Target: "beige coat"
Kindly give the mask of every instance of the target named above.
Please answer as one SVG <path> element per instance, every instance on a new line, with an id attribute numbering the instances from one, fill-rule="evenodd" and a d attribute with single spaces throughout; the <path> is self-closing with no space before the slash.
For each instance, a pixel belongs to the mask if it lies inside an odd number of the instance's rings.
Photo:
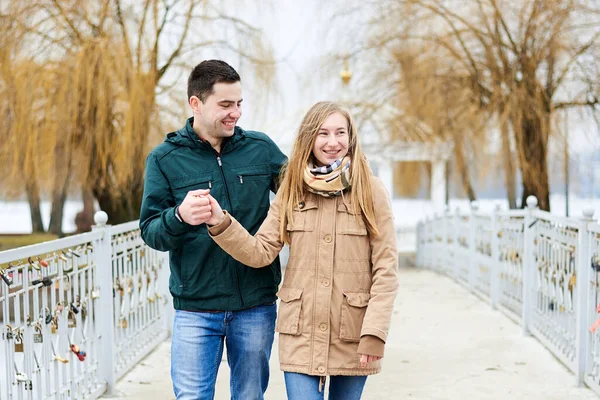
<path id="1" fill-rule="evenodd" d="M 360 368 L 359 343 L 361 354 L 383 355 L 383 347 L 387 338 L 397 286 L 397 246 L 390 201 L 381 181 L 373 176 L 372 183 L 377 225 L 380 233 L 379 237 L 370 237 L 361 216 L 353 215 L 348 195 L 328 198 L 310 193 L 293 212 L 293 223 L 287 226 L 291 240 L 289 260 L 278 296 L 280 300 L 276 329 L 279 334 L 279 358 L 282 370 L 320 376 L 335 375 L 368 375 L 378 373 L 381 369 L 379 361 L 367 364 L 366 368 Z M 272 204 L 266 219 L 254 238 L 229 214 L 223 223 L 211 228 L 211 234 L 216 242 L 237 260 L 251 267 L 259 268 L 271 263 L 283 246 L 279 236 L 281 200 L 279 194 Z"/>

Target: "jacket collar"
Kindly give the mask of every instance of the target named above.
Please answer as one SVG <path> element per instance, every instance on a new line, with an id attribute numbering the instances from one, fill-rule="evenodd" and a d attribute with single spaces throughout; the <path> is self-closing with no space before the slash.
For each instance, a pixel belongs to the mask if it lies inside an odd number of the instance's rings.
<path id="1" fill-rule="evenodd" d="M 206 141 L 200 138 L 193 130 L 193 126 L 194 116 L 187 119 L 185 126 L 178 130 L 167 135 L 165 141 L 181 146 L 196 148 L 211 148 L 210 144 Z M 245 132 L 241 127 L 237 126 L 234 129 L 234 134 L 232 137 L 224 139 L 222 146 L 222 150 L 227 148 L 245 137 Z"/>

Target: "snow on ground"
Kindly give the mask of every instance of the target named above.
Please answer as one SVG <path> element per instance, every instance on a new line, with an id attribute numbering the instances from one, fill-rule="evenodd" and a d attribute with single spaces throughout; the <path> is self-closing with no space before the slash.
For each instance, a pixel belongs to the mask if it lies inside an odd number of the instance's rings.
<path id="1" fill-rule="evenodd" d="M 31 232 L 31 225 L 28 204 L 24 201 L 11 202 L 5 201 L 0 201 L 0 234 L 18 234 Z M 394 199 L 392 203 L 395 217 L 395 226 L 400 227 L 414 227 L 418 221 L 440 210 L 435 208 L 428 200 Z M 584 208 L 592 208 L 596 210 L 596 216 L 600 216 L 600 199 L 584 199 L 573 196 L 570 199 L 570 217 L 581 217 Z M 77 213 L 82 210 L 83 204 L 79 201 L 67 201 L 63 221 L 64 232 L 71 232 L 75 230 L 74 218 Z M 491 213 L 496 204 L 500 204 L 502 209 L 508 209 L 508 202 L 504 199 L 482 199 L 478 201 L 480 210 Z M 551 195 L 551 202 L 552 214 L 565 216 L 565 197 L 561 195 Z M 469 201 L 465 199 L 450 199 L 449 204 L 450 210 L 454 211 L 457 207 L 464 211 L 469 210 Z M 42 202 L 41 206 L 44 223 L 46 227 L 49 221 L 50 207 L 50 202 Z"/>

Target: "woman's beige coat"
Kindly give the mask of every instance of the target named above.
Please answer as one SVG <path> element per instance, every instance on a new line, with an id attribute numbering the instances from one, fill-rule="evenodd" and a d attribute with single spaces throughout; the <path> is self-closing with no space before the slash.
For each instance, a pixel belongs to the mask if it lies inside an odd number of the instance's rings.
<path id="1" fill-rule="evenodd" d="M 390 201 L 381 181 L 373 176 L 372 184 L 377 226 L 380 233 L 377 237 L 370 237 L 361 216 L 353 214 L 349 196 L 325 197 L 309 193 L 293 212 L 293 222 L 287 226 L 291 240 L 289 260 L 278 296 L 280 300 L 276 329 L 279 334 L 279 358 L 282 370 L 320 376 L 335 375 L 368 375 L 380 372 L 380 361 L 367 364 L 366 368 L 360 368 L 359 341 L 362 349 L 369 347 L 368 342 L 386 343 L 397 286 L 397 255 L 396 238 Z M 267 217 L 254 238 L 230 215 L 222 224 L 211 228 L 211 234 L 221 231 L 226 224 L 230 224 L 225 230 L 213 237 L 221 247 L 239 261 L 251 267 L 260 268 L 271 263 L 283 247 L 279 234 L 281 199 L 279 194 L 272 204 Z"/>

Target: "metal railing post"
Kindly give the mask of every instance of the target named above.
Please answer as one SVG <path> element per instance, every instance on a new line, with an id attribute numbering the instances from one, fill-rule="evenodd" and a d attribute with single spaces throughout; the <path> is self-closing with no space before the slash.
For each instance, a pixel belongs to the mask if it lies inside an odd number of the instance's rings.
<path id="1" fill-rule="evenodd" d="M 490 244 L 491 246 L 491 251 L 490 258 L 491 256 L 490 269 L 490 294 L 491 304 L 494 309 L 497 309 L 500 298 L 500 279 L 501 267 L 499 259 L 499 238 L 498 234 L 500 230 L 500 223 L 499 219 L 500 205 L 496 203 L 492 216 Z"/>
<path id="2" fill-rule="evenodd" d="M 523 263 L 522 269 L 523 277 L 523 307 L 522 330 L 523 335 L 530 335 L 529 329 L 531 322 L 533 306 L 535 301 L 534 289 L 535 285 L 534 264 L 534 252 L 535 224 L 536 220 L 533 215 L 534 210 L 537 209 L 538 201 L 535 196 L 528 196 L 526 201 L 528 213 L 525 217 L 524 224 L 524 248 L 522 257 Z"/>
<path id="3" fill-rule="evenodd" d="M 575 371 L 576 383 L 579 387 L 583 384 L 589 361 L 590 354 L 588 350 L 589 342 L 589 327 L 592 323 L 589 319 L 589 314 L 590 307 L 594 308 L 596 305 L 589 304 L 590 300 L 590 261 L 591 257 L 590 244 L 590 236 L 588 230 L 588 223 L 593 222 L 594 209 L 585 209 L 583 212 L 583 217 L 580 223 L 578 234 L 576 273 L 576 282 L 575 286 L 576 294 L 576 325 L 577 329 L 576 338 L 576 344 Z"/>
<path id="4" fill-rule="evenodd" d="M 115 395 L 116 380 L 114 347 L 115 349 L 113 306 L 113 289 L 112 266 L 111 234 L 110 225 L 107 225 L 108 217 L 105 212 L 100 211 L 94 214 L 94 220 L 96 225 L 92 227 L 93 231 L 102 231 L 102 237 L 94 243 L 94 250 L 96 266 L 96 277 L 100 292 L 100 296 L 98 299 L 98 308 L 96 326 L 97 332 L 99 333 L 101 354 L 98 355 L 99 369 L 99 373 L 107 385 L 106 394 L 110 396 Z"/>

